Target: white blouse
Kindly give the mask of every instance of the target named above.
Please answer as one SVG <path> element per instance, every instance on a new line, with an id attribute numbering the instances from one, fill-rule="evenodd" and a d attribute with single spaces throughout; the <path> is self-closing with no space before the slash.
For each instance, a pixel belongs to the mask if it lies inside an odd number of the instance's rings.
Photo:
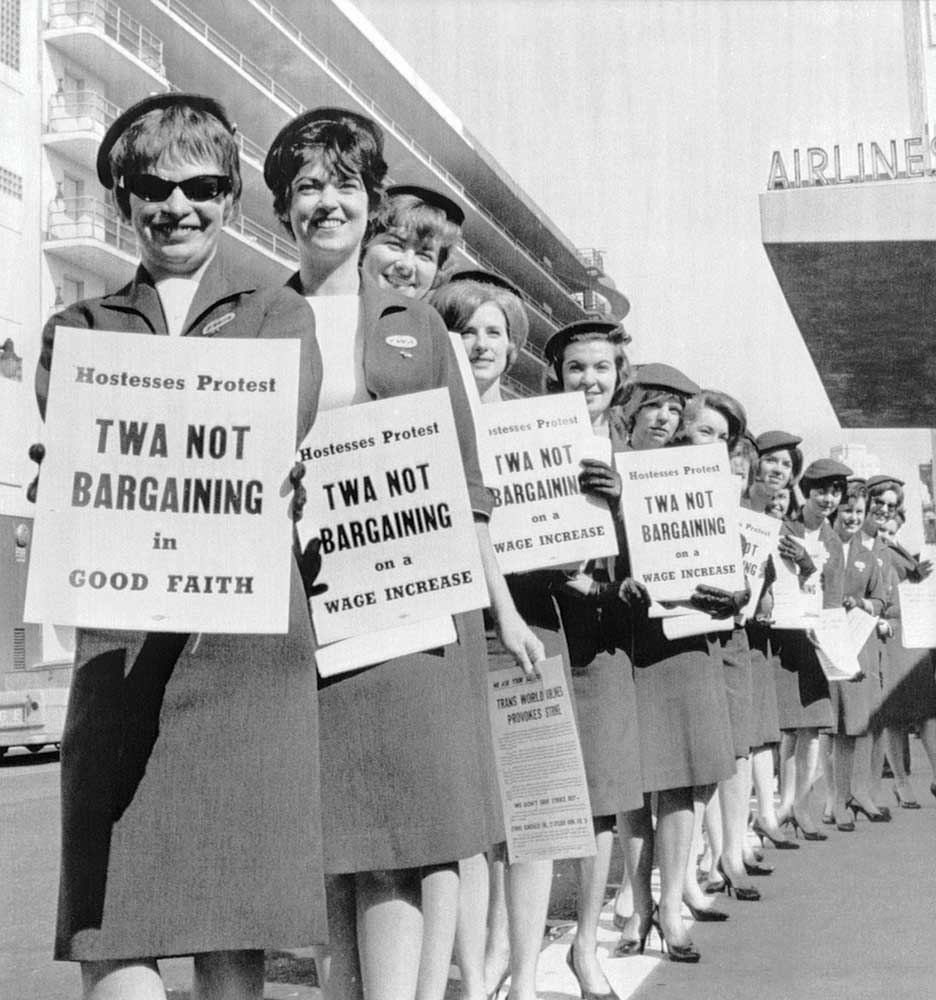
<path id="1" fill-rule="evenodd" d="M 360 299 L 356 293 L 335 295 L 306 296 L 315 316 L 315 331 L 323 362 L 323 377 L 318 406 L 322 411 L 369 401 L 370 397 L 366 389 L 363 368 L 363 338 L 359 326 Z"/>

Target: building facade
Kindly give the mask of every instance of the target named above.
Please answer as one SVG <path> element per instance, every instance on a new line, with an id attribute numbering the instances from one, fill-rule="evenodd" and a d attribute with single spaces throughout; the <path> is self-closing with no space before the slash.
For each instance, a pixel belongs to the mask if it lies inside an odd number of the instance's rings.
<path id="1" fill-rule="evenodd" d="M 252 282 L 273 283 L 284 280 L 298 264 L 295 246 L 273 217 L 270 196 L 262 181 L 263 154 L 278 129 L 299 111 L 319 105 L 345 106 L 373 116 L 384 129 L 392 182 L 429 185 L 446 191 L 466 207 L 465 241 L 458 253 L 459 265 L 497 270 L 523 289 L 531 320 L 530 343 L 512 372 L 511 390 L 520 395 L 540 387 L 543 343 L 558 325 L 597 314 L 623 317 L 629 304 L 604 274 L 600 251 L 578 251 L 369 24 L 347 0 L 188 0 L 0 0 L 0 401 L 5 428 L 18 428 L 0 442 L 0 513 L 29 514 L 22 489 L 35 472 L 24 453 L 40 431 L 31 387 L 42 325 L 51 313 L 75 300 L 112 291 L 131 278 L 137 259 L 134 232 L 118 215 L 94 174 L 95 151 L 107 127 L 124 108 L 147 94 L 176 89 L 220 96 L 238 126 L 244 181 L 241 212 L 224 233 L 225 255 Z"/>

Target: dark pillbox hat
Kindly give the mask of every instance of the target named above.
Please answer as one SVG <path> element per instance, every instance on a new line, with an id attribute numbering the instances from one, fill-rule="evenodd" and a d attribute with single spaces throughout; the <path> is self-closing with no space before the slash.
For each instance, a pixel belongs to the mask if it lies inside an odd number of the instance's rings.
<path id="1" fill-rule="evenodd" d="M 418 185 L 394 185 L 386 189 L 386 197 L 391 198 L 402 195 L 410 195 L 419 199 L 428 205 L 442 211 L 450 222 L 460 227 L 464 224 L 465 214 L 461 206 L 448 196 L 436 190 Z"/>
<path id="2" fill-rule="evenodd" d="M 879 474 L 871 477 L 866 481 L 866 486 L 869 490 L 873 488 L 888 485 L 895 486 L 899 488 L 905 486 L 905 482 L 893 476 Z"/>
<path id="3" fill-rule="evenodd" d="M 811 463 L 804 472 L 803 478 L 808 480 L 841 479 L 845 480 L 853 474 L 853 470 L 842 463 L 830 458 L 822 458 Z"/>
<path id="4" fill-rule="evenodd" d="M 554 364 L 569 343 L 578 336 L 591 333 L 602 334 L 609 340 L 616 335 L 620 343 L 625 344 L 629 342 L 631 338 L 617 322 L 587 319 L 578 321 L 565 325 L 555 332 L 548 340 L 544 348 L 544 353 L 547 361 Z"/>
<path id="5" fill-rule="evenodd" d="M 294 139 L 307 125 L 317 122 L 340 124 L 342 120 L 354 122 L 358 127 L 370 134 L 381 157 L 383 156 L 383 133 L 379 126 L 371 118 L 348 109 L 336 107 L 319 107 L 302 113 L 284 125 L 274 138 L 265 158 L 263 172 L 264 180 L 268 188 L 275 192 L 279 182 L 283 180 L 280 176 L 284 151 L 292 144 Z"/>
<path id="6" fill-rule="evenodd" d="M 456 272 L 448 280 L 449 284 L 458 282 L 469 281 L 497 286 L 508 291 L 522 299 L 522 294 L 519 288 L 507 279 L 497 273 L 480 269 L 471 269 Z"/>
<path id="7" fill-rule="evenodd" d="M 96 168 L 98 179 L 105 188 L 111 189 L 114 185 L 109 159 L 112 148 L 127 129 L 139 118 L 151 111 L 176 106 L 184 106 L 207 113 L 218 119 L 227 131 L 233 134 L 236 128 L 230 121 L 222 105 L 213 98 L 197 94 L 177 92 L 150 95 L 134 104 L 122 113 L 107 130 L 102 141 L 97 155 Z"/>
<path id="8" fill-rule="evenodd" d="M 657 388 L 673 391 L 686 396 L 694 396 L 701 391 L 700 387 L 683 373 L 674 367 L 661 363 L 651 363 L 638 366 L 633 382 L 642 387 Z"/>
<path id="9" fill-rule="evenodd" d="M 757 437 L 755 442 L 757 450 L 760 455 L 776 450 L 794 448 L 801 444 L 802 438 L 784 431 L 775 430 L 762 433 Z"/>

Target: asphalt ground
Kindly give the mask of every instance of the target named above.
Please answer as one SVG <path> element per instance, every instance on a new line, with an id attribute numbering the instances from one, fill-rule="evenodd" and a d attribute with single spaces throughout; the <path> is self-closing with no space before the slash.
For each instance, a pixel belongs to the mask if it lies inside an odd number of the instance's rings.
<path id="1" fill-rule="evenodd" d="M 922 808 L 917 811 L 896 809 L 891 824 L 871 824 L 861 817 L 853 834 L 826 828 L 828 842 L 802 844 L 798 852 L 778 852 L 767 846 L 767 858 L 778 867 L 773 877 L 757 880 L 765 899 L 756 903 L 720 900 L 731 917 L 725 924 L 695 924 L 690 931 L 703 959 L 694 967 L 664 960 L 655 934 L 651 934 L 645 956 L 616 959 L 611 956 L 616 937 L 609 903 L 602 917 L 599 954 L 610 981 L 622 1000 L 655 997 L 730 1000 L 901 1000 L 935 995 L 936 983 L 936 799 L 929 792 L 928 768 L 918 742 L 912 739 L 913 783 Z M 58 863 L 58 762 L 55 754 L 26 755 L 13 752 L 0 762 L 0 996 L 6 1000 L 73 1000 L 80 994 L 77 967 L 51 961 Z M 579 994 L 565 964 L 575 910 L 575 864 L 557 864 L 549 920 L 540 966 L 540 996 L 547 1000 L 566 1000 Z M 310 954 L 301 952 L 268 955 L 265 1000 L 319 1000 Z M 189 1000 L 191 960 L 177 959 L 160 963 L 171 1000 Z M 457 970 L 453 969 L 448 998 L 458 998 Z M 612 880 L 620 875 L 620 854 L 612 864 Z M 817 791 L 814 814 L 822 811 Z"/>

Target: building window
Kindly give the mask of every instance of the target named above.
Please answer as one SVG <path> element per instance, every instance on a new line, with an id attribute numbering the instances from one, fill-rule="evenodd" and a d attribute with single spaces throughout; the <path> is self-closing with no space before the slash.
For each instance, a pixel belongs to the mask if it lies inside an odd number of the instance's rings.
<path id="1" fill-rule="evenodd" d="M 22 200 L 23 193 L 22 188 L 22 178 L 17 174 L 5 168 L 0 167 L 0 193 Z"/>
<path id="2" fill-rule="evenodd" d="M 20 68 L 20 22 L 21 4 L 20 0 L 0 0 L 0 62 L 18 72 Z"/>

